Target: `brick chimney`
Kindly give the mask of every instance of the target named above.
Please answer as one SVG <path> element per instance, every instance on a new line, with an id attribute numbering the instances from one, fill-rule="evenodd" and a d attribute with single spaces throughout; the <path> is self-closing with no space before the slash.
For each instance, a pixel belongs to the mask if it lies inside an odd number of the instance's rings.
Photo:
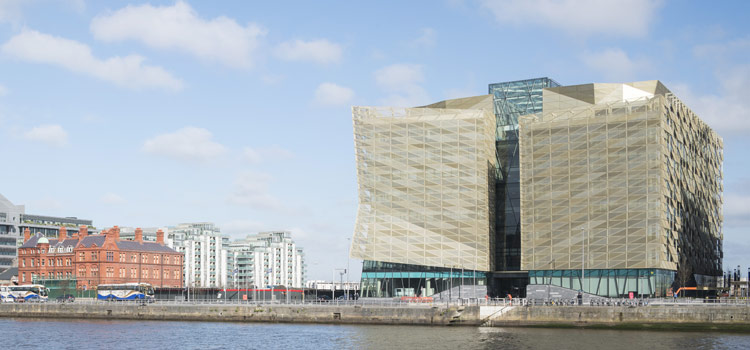
<path id="1" fill-rule="evenodd" d="M 24 231 L 24 243 L 30 239 L 30 234 L 31 236 L 30 230 L 29 228 L 25 228 Z"/>
<path id="2" fill-rule="evenodd" d="M 65 227 L 60 227 L 59 232 L 59 241 L 61 242 L 66 239 L 68 238 L 67 235 L 67 231 Z"/>
<path id="3" fill-rule="evenodd" d="M 120 239 L 120 231 L 119 226 L 114 226 L 113 228 L 109 230 L 109 235 L 111 235 L 115 242 L 119 241 Z"/>
<path id="4" fill-rule="evenodd" d="M 163 245 L 164 243 L 164 234 L 163 230 L 159 229 L 158 229 L 156 233 L 156 242 Z"/>
<path id="5" fill-rule="evenodd" d="M 85 238 L 88 234 L 88 229 L 86 225 L 81 225 L 79 229 L 79 233 L 78 235 L 79 239 L 81 239 Z"/>
<path id="6" fill-rule="evenodd" d="M 143 242 L 143 230 L 140 228 L 136 228 L 135 231 L 135 236 L 134 240 L 137 242 Z"/>

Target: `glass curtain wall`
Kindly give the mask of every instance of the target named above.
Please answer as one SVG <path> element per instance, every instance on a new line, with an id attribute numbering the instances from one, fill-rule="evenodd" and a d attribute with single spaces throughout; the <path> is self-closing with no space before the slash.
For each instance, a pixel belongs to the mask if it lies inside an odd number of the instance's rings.
<path id="1" fill-rule="evenodd" d="M 444 298 L 461 298 L 458 294 L 459 286 L 486 286 L 486 272 L 468 270 L 444 268 L 364 260 L 361 287 L 361 297 L 385 298 L 400 297 L 431 297 L 440 296 Z"/>
<path id="2" fill-rule="evenodd" d="M 582 290 L 587 293 L 608 297 L 628 297 L 630 292 L 634 292 L 634 296 L 663 297 L 668 296 L 675 275 L 674 271 L 655 269 L 586 269 L 582 284 L 581 277 L 581 270 L 529 270 L 530 284 L 548 284 L 576 290 Z"/>
<path id="3" fill-rule="evenodd" d="M 489 94 L 493 95 L 494 109 L 497 123 L 496 136 L 497 168 L 496 197 L 496 211 L 495 270 L 502 271 L 515 271 L 520 270 L 521 243 L 520 234 L 520 186 L 519 167 L 518 120 L 520 116 L 542 112 L 542 92 L 544 88 L 560 86 L 556 81 L 548 78 L 533 79 L 499 83 L 489 84 Z"/>

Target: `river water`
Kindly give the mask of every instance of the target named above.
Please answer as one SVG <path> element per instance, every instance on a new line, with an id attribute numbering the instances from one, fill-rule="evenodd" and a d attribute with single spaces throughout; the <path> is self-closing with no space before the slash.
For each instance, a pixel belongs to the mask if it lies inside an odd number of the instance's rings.
<path id="1" fill-rule="evenodd" d="M 134 321 L 15 319 L 0 318 L 0 332 L 4 349 L 157 349 L 161 350 L 210 349 L 399 349 L 408 350 L 465 349 L 644 349 L 652 350 L 673 349 L 685 350 L 708 349 L 750 349 L 750 335 L 712 332 L 611 331 L 607 330 L 447 327 L 292 324 Z"/>

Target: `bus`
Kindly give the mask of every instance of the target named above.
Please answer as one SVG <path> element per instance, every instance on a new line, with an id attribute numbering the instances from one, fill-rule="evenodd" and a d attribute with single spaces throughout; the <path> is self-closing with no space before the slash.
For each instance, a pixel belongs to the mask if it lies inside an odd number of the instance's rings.
<path id="1" fill-rule="evenodd" d="M 37 284 L 32 284 L 30 285 L 8 286 L 8 296 L 5 298 L 12 298 L 14 302 L 44 302 L 48 301 L 49 289 L 43 285 Z"/>
<path id="2" fill-rule="evenodd" d="M 8 291 L 9 286 L 0 286 L 0 302 L 11 302 L 13 301 L 11 297 L 10 299 L 9 293 L 9 289 Z"/>
<path id="3" fill-rule="evenodd" d="M 97 286 L 97 299 L 110 301 L 123 300 L 146 300 L 150 302 L 154 302 L 154 291 L 152 285 L 148 283 L 126 283 L 122 284 L 103 284 Z"/>

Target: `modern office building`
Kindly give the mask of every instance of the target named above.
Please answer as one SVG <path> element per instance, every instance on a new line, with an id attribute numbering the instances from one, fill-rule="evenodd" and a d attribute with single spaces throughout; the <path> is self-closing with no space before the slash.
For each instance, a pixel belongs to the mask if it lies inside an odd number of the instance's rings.
<path id="1" fill-rule="evenodd" d="M 227 280 L 227 246 L 229 238 L 221 234 L 220 229 L 212 223 L 206 222 L 198 223 L 183 223 L 169 229 L 175 249 L 185 255 L 184 271 L 185 275 L 185 285 L 192 287 L 215 287 L 222 288 L 226 286 Z"/>
<path id="2" fill-rule="evenodd" d="M 666 296 L 675 280 L 703 289 L 713 288 L 722 273 L 722 139 L 657 80 L 623 84 L 590 84 L 544 89 L 543 112 L 520 119 L 522 255 L 521 269 L 529 271 L 530 283 L 552 284 L 600 295 L 618 296 L 630 293 Z"/>
<path id="3" fill-rule="evenodd" d="M 50 238 L 54 238 L 58 236 L 60 227 L 65 227 L 70 233 L 76 233 L 80 225 L 92 226 L 92 220 L 87 220 L 79 219 L 75 217 L 57 217 L 40 215 L 26 214 L 24 205 L 15 205 L 6 198 L 0 194 L 0 270 L 13 266 L 16 262 L 18 254 L 17 248 L 23 244 L 22 233 L 27 228 L 35 234 L 38 233 Z"/>
<path id="4" fill-rule="evenodd" d="M 281 286 L 299 288 L 304 287 L 306 268 L 303 249 L 296 246 L 289 232 L 283 231 L 272 231 L 249 235 L 244 239 L 233 242 L 228 245 L 228 264 L 229 286 L 240 288 L 266 288 L 270 286 Z"/>
<path id="5" fill-rule="evenodd" d="M 364 260 L 362 279 L 362 297 L 430 296 L 464 284 L 486 285 L 486 275 L 494 265 L 494 195 L 496 166 L 495 136 L 496 124 L 492 109 L 492 97 L 488 95 L 440 102 L 429 106 L 416 108 L 393 108 L 353 107 L 353 113 L 359 196 L 359 204 L 350 256 Z"/>
<path id="6" fill-rule="evenodd" d="M 353 107 L 353 115 L 359 196 L 359 204 L 350 257 L 363 259 L 362 296 L 377 297 L 460 294 L 459 285 L 473 285 L 473 294 L 487 283 L 489 295 L 525 295 L 526 284 L 552 284 L 613 297 L 633 292 L 651 295 L 665 295 L 670 287 L 680 283 L 710 290 L 721 273 L 721 185 L 722 140 L 658 81 L 623 84 L 593 84 L 564 87 L 548 77 L 489 85 L 489 95 L 449 100 L 417 108 Z"/>

